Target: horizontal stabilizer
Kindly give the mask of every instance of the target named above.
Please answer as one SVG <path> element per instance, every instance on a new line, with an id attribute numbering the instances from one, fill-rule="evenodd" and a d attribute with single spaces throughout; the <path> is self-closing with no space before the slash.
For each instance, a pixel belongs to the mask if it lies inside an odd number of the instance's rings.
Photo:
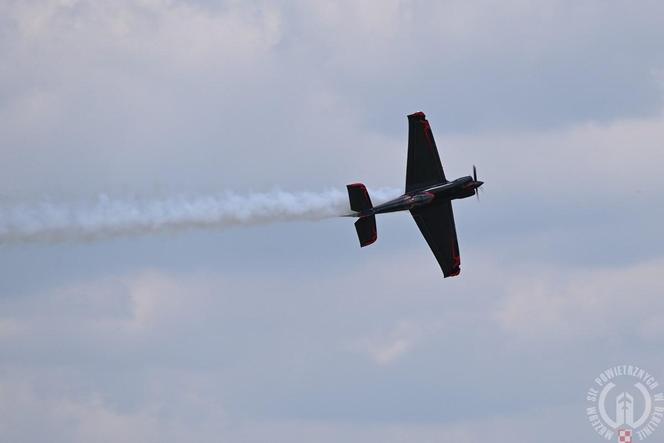
<path id="1" fill-rule="evenodd" d="M 357 220 L 354 224 L 357 232 L 358 237 L 361 247 L 370 245 L 376 241 L 377 237 L 376 219 L 374 215 L 369 215 L 371 216 L 362 217 Z"/>
<path id="2" fill-rule="evenodd" d="M 368 210 L 372 208 L 372 203 L 366 188 L 363 184 L 359 183 L 347 185 L 347 186 L 351 210 L 357 212 L 363 212 Z"/>

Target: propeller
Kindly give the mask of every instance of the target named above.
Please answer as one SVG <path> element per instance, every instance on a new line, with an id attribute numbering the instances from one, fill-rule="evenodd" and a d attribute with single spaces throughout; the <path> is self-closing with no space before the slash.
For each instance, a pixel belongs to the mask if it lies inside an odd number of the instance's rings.
<path id="1" fill-rule="evenodd" d="M 477 166 L 473 165 L 473 178 L 474 182 L 477 182 L 477 172 L 476 167 Z M 481 185 L 475 189 L 475 194 L 478 201 L 480 200 L 479 192 Z"/>

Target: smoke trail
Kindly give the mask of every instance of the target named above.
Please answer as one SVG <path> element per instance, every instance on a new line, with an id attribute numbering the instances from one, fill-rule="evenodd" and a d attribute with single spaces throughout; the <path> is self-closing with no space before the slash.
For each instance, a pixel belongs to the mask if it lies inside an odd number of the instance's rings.
<path id="1" fill-rule="evenodd" d="M 299 220 L 316 220 L 343 215 L 349 212 L 346 192 L 339 190 L 328 190 L 323 192 L 299 192 L 295 193 L 280 191 L 243 195 L 227 192 L 217 196 L 179 197 L 147 200 L 143 199 L 113 199 L 103 195 L 93 202 L 73 204 L 67 204 L 47 202 L 0 207 L 0 244 L 7 243 L 49 241 L 81 241 L 165 231 L 171 231 L 201 228 L 223 229 L 235 226 L 242 226 Z M 371 193 L 375 203 L 398 195 L 400 191 L 393 189 L 379 189 Z"/>

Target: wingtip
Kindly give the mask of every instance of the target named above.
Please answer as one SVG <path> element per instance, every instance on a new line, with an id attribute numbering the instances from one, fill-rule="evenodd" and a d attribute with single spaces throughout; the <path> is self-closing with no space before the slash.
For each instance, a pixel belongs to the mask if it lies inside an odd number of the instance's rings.
<path id="1" fill-rule="evenodd" d="M 360 245 L 362 248 L 370 245 L 376 242 L 377 238 L 377 232 L 374 232 L 373 236 L 365 241 L 364 242 L 360 241 Z"/>
<path id="2" fill-rule="evenodd" d="M 444 278 L 452 277 L 456 277 L 456 276 L 460 275 L 461 271 L 459 267 L 448 274 L 444 274 Z"/>
<path id="3" fill-rule="evenodd" d="M 421 120 L 425 120 L 426 118 L 425 114 L 421 111 L 408 115 L 408 118 L 411 119 Z"/>

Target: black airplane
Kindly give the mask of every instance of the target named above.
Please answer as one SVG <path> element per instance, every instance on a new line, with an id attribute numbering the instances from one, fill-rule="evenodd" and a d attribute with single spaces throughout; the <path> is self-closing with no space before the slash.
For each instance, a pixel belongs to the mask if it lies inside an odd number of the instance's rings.
<path id="1" fill-rule="evenodd" d="M 465 176 L 452 181 L 446 179 L 431 129 L 424 113 L 418 112 L 408 116 L 409 124 L 408 152 L 405 194 L 399 197 L 374 207 L 365 186 L 360 183 L 347 185 L 352 216 L 360 218 L 354 223 L 361 247 L 368 246 L 376 241 L 377 234 L 375 214 L 409 210 L 436 258 L 445 277 L 457 276 L 460 272 L 460 256 L 451 201 L 476 195 L 483 182 L 477 180 L 476 170 L 473 165 L 473 176 Z"/>

